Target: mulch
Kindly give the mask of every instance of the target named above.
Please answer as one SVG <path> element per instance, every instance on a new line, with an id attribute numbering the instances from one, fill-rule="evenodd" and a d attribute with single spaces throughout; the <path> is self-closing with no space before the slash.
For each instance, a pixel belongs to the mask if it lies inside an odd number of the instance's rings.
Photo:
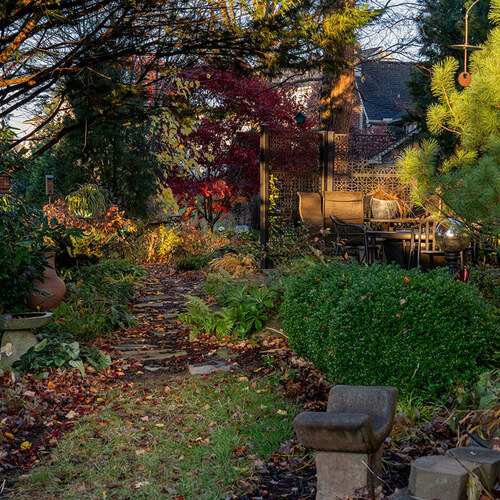
<path id="1" fill-rule="evenodd" d="M 78 418 L 88 413 L 97 412 L 106 404 L 106 392 L 117 387 L 127 391 L 133 382 L 148 379 L 187 375 L 187 365 L 211 360 L 214 353 L 221 345 L 214 338 L 202 337 L 190 343 L 189 332 L 172 316 L 184 308 L 184 294 L 200 295 L 197 287 L 204 279 L 204 274 L 199 272 L 174 272 L 163 266 L 149 266 L 150 274 L 139 295 L 134 311 L 139 321 L 138 327 L 125 329 L 99 341 L 97 345 L 112 356 L 113 364 L 105 370 L 98 372 L 88 367 L 86 379 L 76 370 L 70 372 L 57 370 L 42 379 L 27 375 L 14 381 L 8 376 L 0 377 L 0 497 L 2 493 L 2 473 L 5 479 L 5 494 L 17 475 L 28 470 L 55 446 L 62 435 L 73 427 Z M 222 346 L 234 354 L 227 362 L 237 364 L 240 370 L 258 376 L 267 376 L 279 369 L 282 373 L 280 384 L 286 395 L 299 403 L 304 410 L 320 411 L 325 409 L 330 387 L 325 378 L 308 363 L 294 355 L 287 347 L 284 339 L 279 337 L 268 339 L 258 345 L 243 341 Z M 255 475 L 240 480 L 233 498 L 242 500 L 281 499 L 311 499 L 315 497 L 315 468 L 312 454 L 295 441 L 284 442 L 268 461 L 256 464 Z M 444 422 L 438 419 L 419 427 L 409 420 L 396 423 L 406 432 L 407 438 L 402 441 L 387 443 L 383 458 L 387 466 L 383 478 L 385 495 L 389 494 L 407 485 L 411 462 L 421 455 L 444 454 L 448 448 L 456 446 L 457 437 Z M 178 356 L 159 360 L 124 359 L 124 351 L 115 347 L 130 344 L 143 345 L 144 354 L 158 349 L 184 353 Z M 154 303 L 156 297 L 162 297 L 163 306 Z M 269 366 L 269 355 L 274 359 L 274 366 Z"/>

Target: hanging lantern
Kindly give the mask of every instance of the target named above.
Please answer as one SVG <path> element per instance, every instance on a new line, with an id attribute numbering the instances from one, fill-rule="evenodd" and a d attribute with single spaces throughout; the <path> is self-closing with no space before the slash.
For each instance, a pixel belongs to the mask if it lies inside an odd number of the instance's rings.
<path id="1" fill-rule="evenodd" d="M 306 121 L 306 116 L 301 110 L 295 117 L 296 123 L 300 125 L 304 124 Z"/>
<path id="2" fill-rule="evenodd" d="M 52 175 L 45 175 L 46 185 L 46 195 L 48 196 L 52 196 L 54 192 L 54 176 Z"/>
<path id="3" fill-rule="evenodd" d="M 10 175 L 7 173 L 0 173 L 0 195 L 7 194 L 11 193 L 10 192 Z"/>

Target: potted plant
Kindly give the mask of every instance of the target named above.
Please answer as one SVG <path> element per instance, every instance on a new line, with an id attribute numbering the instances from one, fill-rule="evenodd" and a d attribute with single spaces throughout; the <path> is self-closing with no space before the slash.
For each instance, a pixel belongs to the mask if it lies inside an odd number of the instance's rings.
<path id="1" fill-rule="evenodd" d="M 409 204 L 403 199 L 399 193 L 391 191 L 381 187 L 378 187 L 368 195 L 371 196 L 370 205 L 373 219 L 394 219 L 398 211 L 403 217 L 410 209 Z"/>

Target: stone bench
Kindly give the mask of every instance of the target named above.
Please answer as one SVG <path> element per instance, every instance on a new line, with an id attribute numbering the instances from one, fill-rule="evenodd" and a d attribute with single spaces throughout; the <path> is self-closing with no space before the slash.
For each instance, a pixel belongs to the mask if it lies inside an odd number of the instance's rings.
<path id="1" fill-rule="evenodd" d="M 302 412 L 294 420 L 295 430 L 299 440 L 304 446 L 316 450 L 317 486 L 317 499 L 322 500 L 360 496 L 374 498 L 381 495 L 380 479 L 382 471 L 382 445 L 392 428 L 397 400 L 397 388 L 390 387 L 343 386 L 339 385 L 331 389 L 326 412 Z"/>

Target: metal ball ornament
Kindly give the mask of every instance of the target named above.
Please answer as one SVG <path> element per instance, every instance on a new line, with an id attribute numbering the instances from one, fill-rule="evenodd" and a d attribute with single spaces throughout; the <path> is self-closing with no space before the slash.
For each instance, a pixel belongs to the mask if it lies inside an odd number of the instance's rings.
<path id="1" fill-rule="evenodd" d="M 469 241 L 469 237 L 463 233 L 462 225 L 456 219 L 446 219 L 439 223 L 436 229 L 435 239 L 438 246 L 443 252 L 460 252 L 466 248 Z"/>

